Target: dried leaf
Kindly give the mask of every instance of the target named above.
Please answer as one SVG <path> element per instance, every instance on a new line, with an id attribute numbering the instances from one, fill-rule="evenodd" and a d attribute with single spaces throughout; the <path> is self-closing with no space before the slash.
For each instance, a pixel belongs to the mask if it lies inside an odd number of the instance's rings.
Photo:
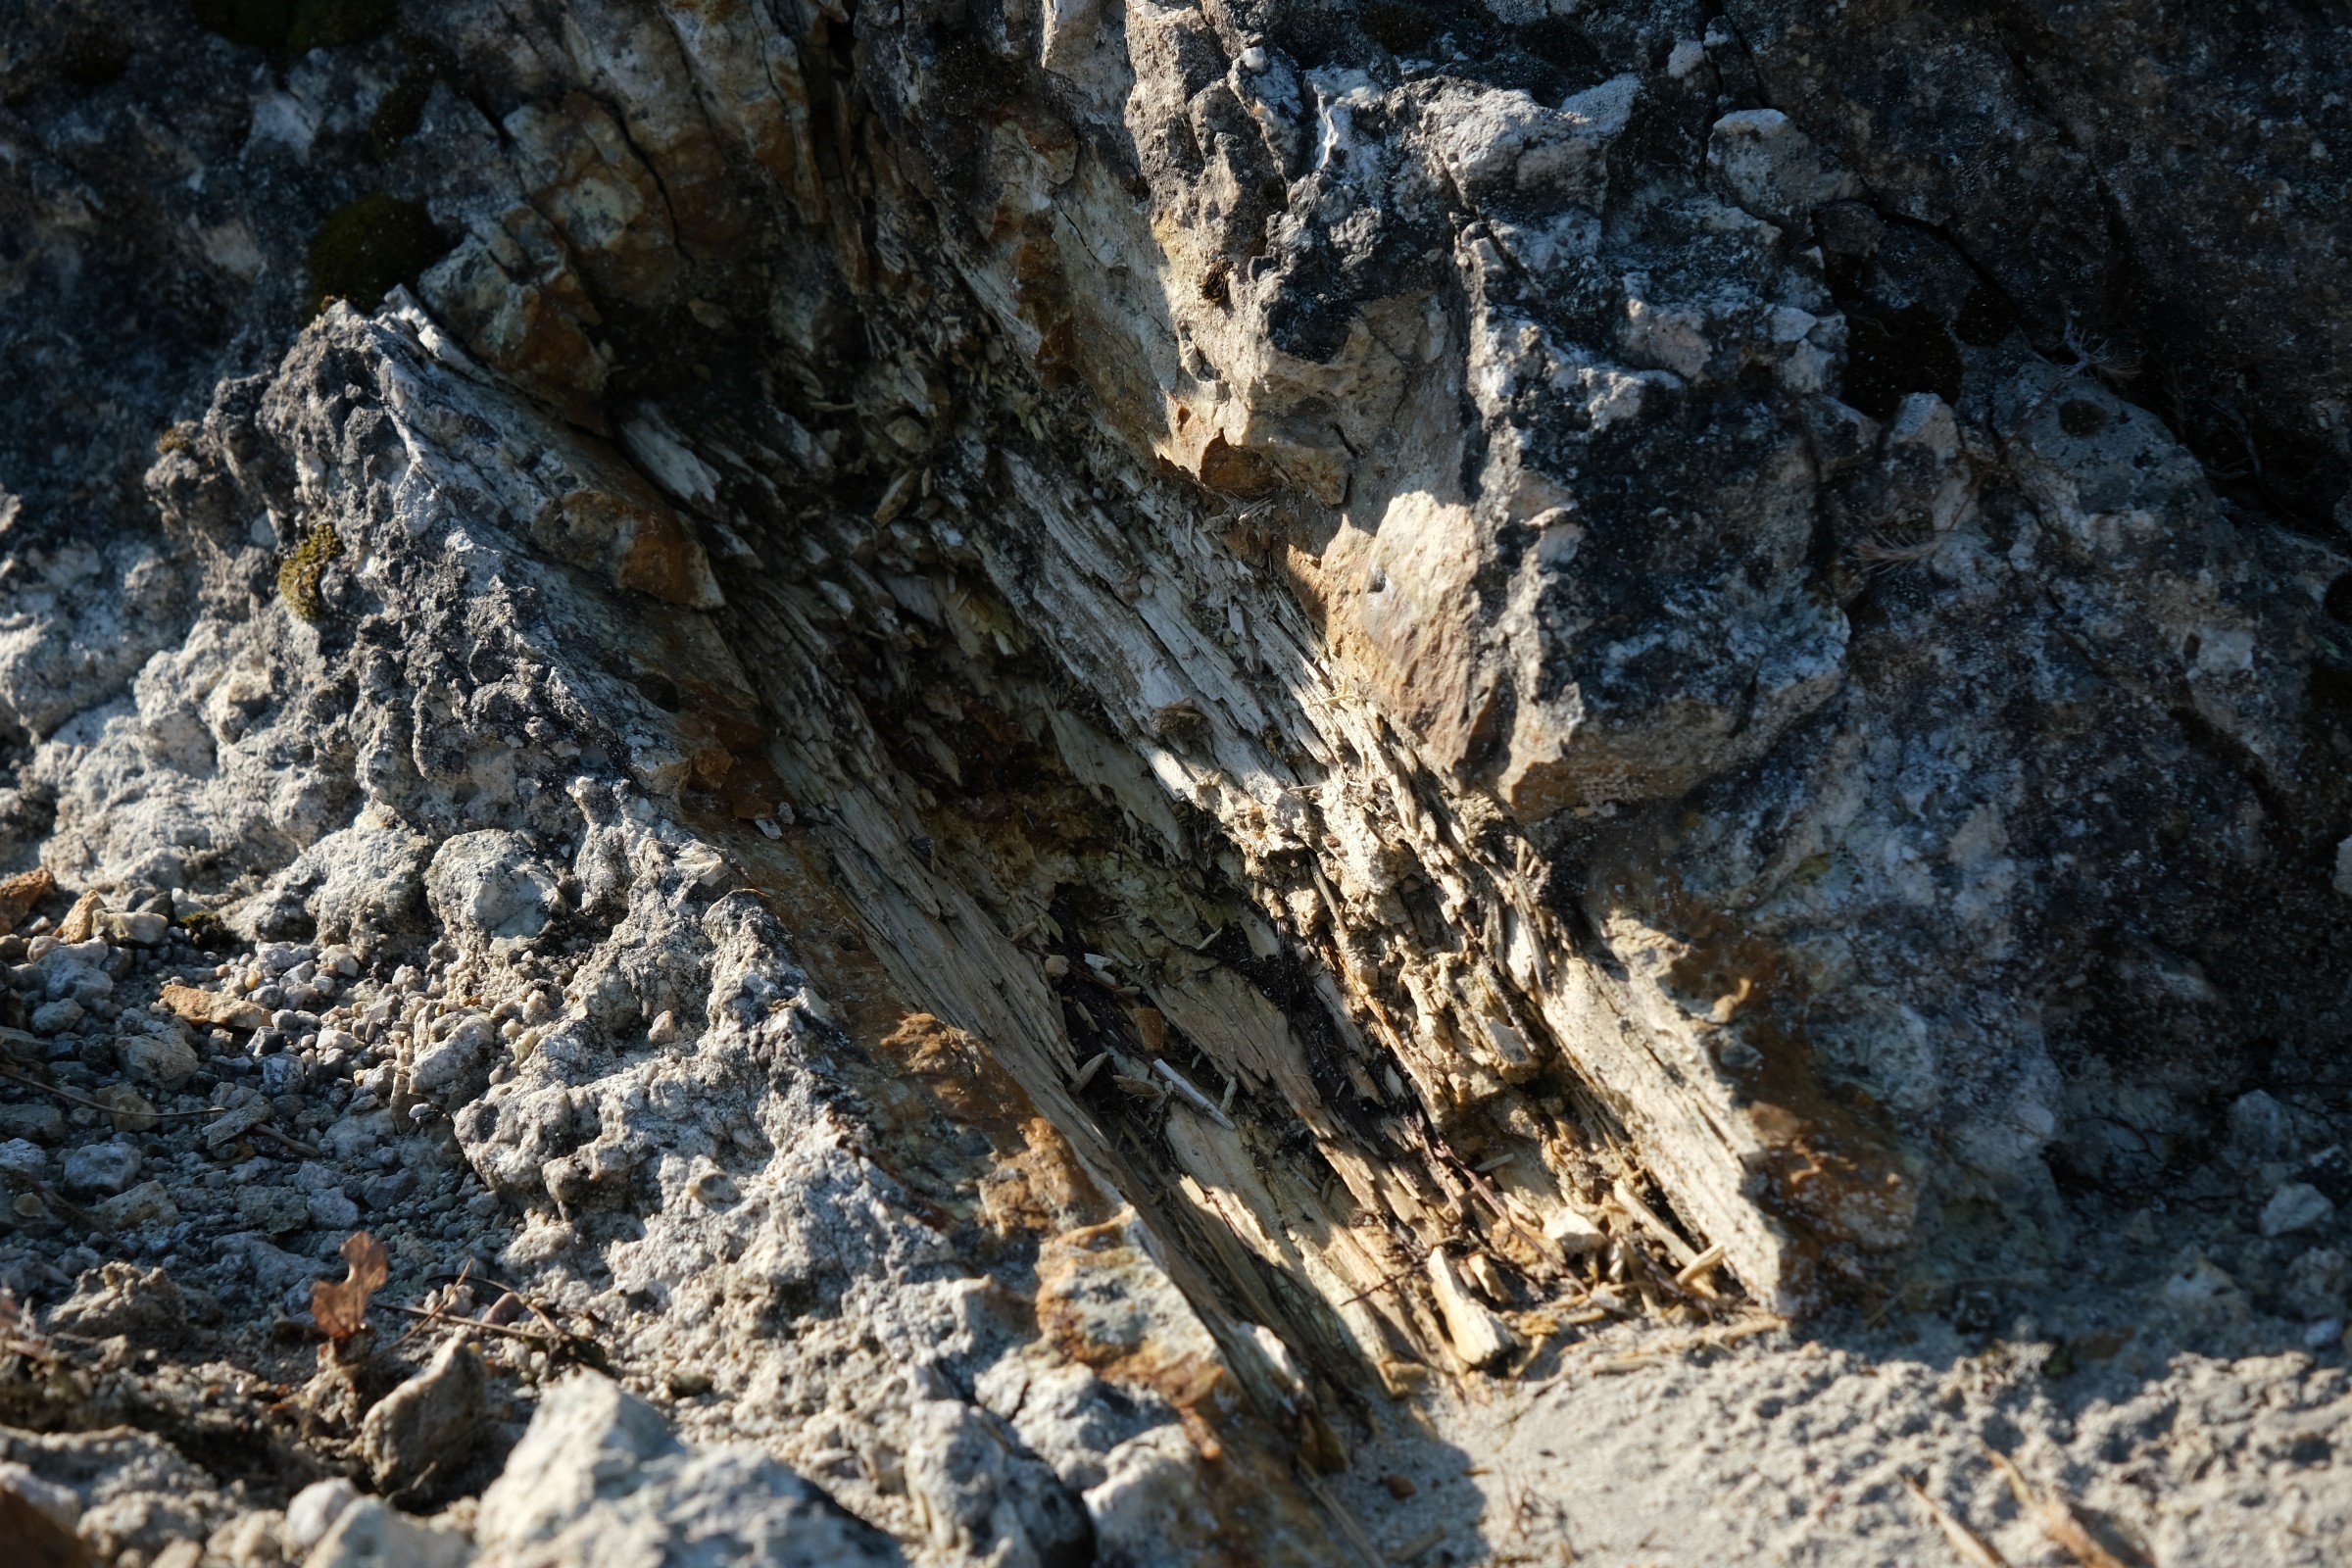
<path id="1" fill-rule="evenodd" d="M 328 1339 L 341 1344 L 366 1328 L 366 1315 L 371 1295 L 388 1280 L 388 1255 L 383 1246 L 364 1230 L 348 1239 L 339 1251 L 347 1263 L 347 1278 L 341 1282 L 320 1281 L 313 1286 L 312 1314 Z"/>

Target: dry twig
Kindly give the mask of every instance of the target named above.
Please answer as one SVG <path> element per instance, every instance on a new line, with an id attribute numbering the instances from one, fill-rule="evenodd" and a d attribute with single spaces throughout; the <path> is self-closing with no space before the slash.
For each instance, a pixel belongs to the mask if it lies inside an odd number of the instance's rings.
<path id="1" fill-rule="evenodd" d="M 121 1113 L 121 1107 L 104 1103 L 5 1068 L 0 1068 L 0 1079 L 48 1094 L 79 1107 L 95 1109 L 112 1115 Z M 150 1110 L 137 1113 L 163 1119 L 180 1119 L 224 1114 L 227 1106 L 208 1106 L 194 1111 L 173 1111 Z"/>

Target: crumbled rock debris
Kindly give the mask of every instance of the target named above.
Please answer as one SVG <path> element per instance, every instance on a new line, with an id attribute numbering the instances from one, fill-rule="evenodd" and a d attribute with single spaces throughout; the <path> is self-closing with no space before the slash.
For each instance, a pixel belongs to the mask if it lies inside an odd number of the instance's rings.
<path id="1" fill-rule="evenodd" d="M 2327 1563 L 2351 1550 L 2352 1118 L 2336 1062 L 2352 1012 L 2352 507 L 2341 313 L 2350 35 L 2320 9 L 1695 4 L 847 8 L 808 0 L 415 0 L 129 8 L 65 0 L 0 12 L 0 1544 L 139 1568 L 639 1561 L 1049 1563 L 1942 1560 L 1948 1518 L 2017 1563 L 2054 1560 L 2053 1507 L 2121 1562 Z M 384 1278 L 318 1292 L 380 1243 Z"/>

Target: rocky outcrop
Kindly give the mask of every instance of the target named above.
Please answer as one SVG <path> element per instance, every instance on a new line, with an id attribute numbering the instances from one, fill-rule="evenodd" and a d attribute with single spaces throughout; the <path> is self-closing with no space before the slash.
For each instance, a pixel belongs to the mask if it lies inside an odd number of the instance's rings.
<path id="1" fill-rule="evenodd" d="M 93 906 L 22 977 L 32 1039 L 96 1041 L 157 1002 L 143 1045 L 40 1047 L 30 1061 L 127 1062 L 153 1091 L 257 1079 L 200 1129 L 76 1148 L 64 1186 L 160 1238 L 211 1220 L 136 1177 L 288 1121 L 320 1174 L 240 1197 L 239 1278 L 299 1298 L 305 1262 L 259 1239 L 347 1227 L 375 1189 L 329 1167 L 395 1150 L 497 1233 L 483 1250 L 724 1397 L 712 1430 L 765 1443 L 920 1554 L 1150 1561 L 1232 1553 L 1317 1558 L 1348 1514 L 1318 1489 L 1364 1398 L 1534 1364 L 1568 1317 L 1959 1307 L 1980 1283 L 2067 1273 L 2152 1200 L 2256 1204 L 2264 1243 L 2328 1251 L 2334 1100 L 2284 1102 L 2344 1030 L 2351 592 L 2332 155 L 2344 30 L 2327 19 L 2169 21 L 2131 0 L 2057 19 L 2028 7 L 1583 6 L 832 6 L 789 0 L 409 2 L 394 28 L 308 6 L 113 26 L 97 14 L 15 23 L 6 205 L 38 239 L 8 275 L 25 403 L 115 387 L 86 458 L 35 452 L 54 411 L 10 434 L 0 689 L 12 772 L 0 832 Z M 114 286 L 133 320 L 190 311 L 131 377 L 98 336 L 45 337 Z M 131 965 L 129 920 L 202 906 L 234 964 L 210 975 L 177 945 Z M 165 49 L 185 51 L 235 108 L 145 129 Z M 156 304 L 138 270 L 179 269 L 198 304 Z"/>

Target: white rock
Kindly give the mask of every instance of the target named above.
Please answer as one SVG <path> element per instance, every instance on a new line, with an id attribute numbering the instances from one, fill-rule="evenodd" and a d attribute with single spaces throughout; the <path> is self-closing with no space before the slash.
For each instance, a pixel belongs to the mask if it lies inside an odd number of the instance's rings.
<path id="1" fill-rule="evenodd" d="M 486 1017 L 475 1016 L 463 1019 L 444 1040 L 430 1044 L 418 1053 L 411 1067 L 411 1082 L 419 1094 L 436 1094 L 455 1085 L 481 1066 L 494 1033 Z"/>
<path id="2" fill-rule="evenodd" d="M 306 1561 L 305 1568 L 462 1568 L 471 1555 L 462 1535 L 436 1529 L 398 1513 L 376 1498 L 366 1498 L 344 1510 Z"/>
<path id="3" fill-rule="evenodd" d="M 2309 1183 L 2291 1182 L 2278 1187 L 2262 1210 L 2259 1220 L 2260 1231 L 2267 1239 L 2295 1234 L 2313 1229 L 2327 1222 L 2336 1210 L 2333 1202 Z"/>
<path id="4" fill-rule="evenodd" d="M 426 896 L 434 914 L 455 932 L 482 944 L 496 939 L 526 939 L 539 935 L 561 902 L 557 871 L 540 858 L 534 841 L 521 833 L 504 830 L 484 830 L 451 837 L 435 854 L 425 873 Z"/>
<path id="5" fill-rule="evenodd" d="M 1192 1443 L 1179 1428 L 1162 1425 L 1118 1445 L 1104 1458 L 1105 1479 L 1084 1493 L 1084 1503 L 1093 1522 L 1102 1560 L 1152 1563 L 1166 1560 L 1170 1523 L 1198 1511 L 1200 1497 L 1200 1459 Z"/>
<path id="6" fill-rule="evenodd" d="M 1742 110 L 1722 117 L 1712 128 L 1707 153 L 1708 171 L 1730 197 L 1746 211 L 1786 227 L 1802 223 L 1815 204 L 1838 193 L 1838 180 L 1824 172 L 1818 148 L 1785 114 L 1773 109 Z"/>
<path id="7" fill-rule="evenodd" d="M 526 1432 L 510 1456 L 501 1477 L 483 1494 L 476 1519 L 476 1536 L 482 1543 L 514 1546 L 550 1538 L 596 1501 L 600 1479 L 629 1475 L 649 1460 L 682 1451 L 658 1412 L 608 1378 L 582 1372 L 545 1395 Z"/>
<path id="8" fill-rule="evenodd" d="M 672 1438 L 658 1412 L 598 1374 L 581 1373 L 548 1393 L 498 1481 L 484 1494 L 474 1522 L 480 1568 L 552 1568 L 572 1564 L 741 1561 L 741 1556 L 706 1556 L 711 1542 L 758 1543 L 758 1561 L 772 1568 L 875 1568 L 904 1563 L 896 1545 L 795 1473 L 754 1449 L 729 1447 L 689 1452 Z M 612 1544 L 628 1542 L 629 1556 L 621 1557 Z"/>
<path id="9" fill-rule="evenodd" d="M 170 930 L 170 923 L 163 915 L 151 912 L 104 913 L 99 920 L 100 931 L 110 940 L 132 946 L 157 946 L 164 942 Z"/>
<path id="10" fill-rule="evenodd" d="M 285 1545 L 294 1553 L 308 1552 L 327 1535 L 348 1508 L 361 1499 L 359 1492 L 348 1479 L 337 1477 L 310 1485 L 297 1494 L 287 1505 L 282 1532 Z"/>

